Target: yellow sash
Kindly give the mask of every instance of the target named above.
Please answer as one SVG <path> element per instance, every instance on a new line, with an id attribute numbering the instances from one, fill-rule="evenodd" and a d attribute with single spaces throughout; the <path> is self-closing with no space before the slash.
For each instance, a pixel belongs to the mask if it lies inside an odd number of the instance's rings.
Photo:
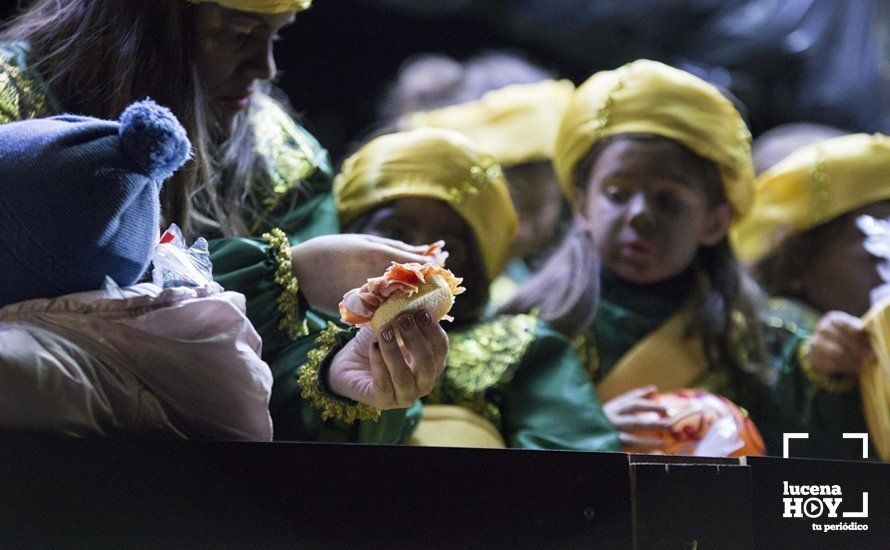
<path id="1" fill-rule="evenodd" d="M 409 445 L 420 446 L 468 447 L 485 448 L 502 448 L 506 447 L 504 440 L 493 424 L 481 416 L 464 407 L 453 405 L 424 405 L 422 418 L 409 441 Z"/>
<path id="2" fill-rule="evenodd" d="M 886 462 L 890 460 L 890 299 L 886 299 L 873 306 L 863 318 L 871 339 L 872 344 L 878 363 L 866 366 L 859 379 L 864 412 L 871 439 L 881 459 Z"/>
<path id="3" fill-rule="evenodd" d="M 701 339 L 697 337 L 687 338 L 685 334 L 689 316 L 688 306 L 671 317 L 627 352 L 616 365 L 597 386 L 596 390 L 600 401 L 604 403 L 617 396 L 635 388 L 654 384 L 660 392 L 691 387 L 698 378 L 708 370 L 708 363 Z"/>

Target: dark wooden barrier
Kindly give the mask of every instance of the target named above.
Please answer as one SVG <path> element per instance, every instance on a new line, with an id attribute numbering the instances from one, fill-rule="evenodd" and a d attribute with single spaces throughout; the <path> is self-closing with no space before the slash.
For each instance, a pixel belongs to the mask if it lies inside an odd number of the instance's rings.
<path id="1" fill-rule="evenodd" d="M 291 443 L 270 444 L 126 440 L 88 440 L 29 434 L 0 434 L 0 547 L 355 548 L 684 548 L 889 548 L 890 465 L 760 458 L 739 461 L 595 453 L 393 447 Z M 782 483 L 841 485 L 845 510 L 857 509 L 862 491 L 869 491 L 869 517 L 855 520 L 869 525 L 868 531 L 813 532 L 811 518 L 783 518 Z"/>

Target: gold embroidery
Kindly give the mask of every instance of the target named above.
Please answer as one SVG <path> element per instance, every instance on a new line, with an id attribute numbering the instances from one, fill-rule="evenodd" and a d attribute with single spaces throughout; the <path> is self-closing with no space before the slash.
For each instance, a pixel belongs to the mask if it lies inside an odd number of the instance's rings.
<path id="1" fill-rule="evenodd" d="M 786 298 L 770 298 L 768 304 L 769 314 L 766 321 L 767 325 L 773 328 L 782 329 L 790 333 L 797 333 L 800 329 L 812 331 L 818 323 L 820 316 L 808 308 Z"/>
<path id="2" fill-rule="evenodd" d="M 538 321 L 531 315 L 500 316 L 462 333 L 451 335 L 446 368 L 426 402 L 440 404 L 456 404 L 464 406 L 495 424 L 500 426 L 500 411 L 496 402 L 496 393 L 506 387 L 512 379 L 518 366 L 533 340 Z"/>
<path id="3" fill-rule="evenodd" d="M 280 106 L 268 97 L 261 96 L 256 99 L 257 107 L 251 114 L 258 156 L 272 163 L 268 168 L 270 188 L 253 190 L 263 197 L 263 206 L 270 213 L 275 211 L 284 199 L 299 188 L 300 184 L 314 173 L 318 166 L 318 149 L 307 135 Z"/>
<path id="4" fill-rule="evenodd" d="M 812 185 L 812 219 L 814 224 L 819 224 L 823 221 L 828 218 L 830 194 L 829 193 L 829 184 L 824 151 L 821 145 L 815 145 L 815 160 L 810 173 Z"/>
<path id="5" fill-rule="evenodd" d="M 297 279 L 293 274 L 289 240 L 281 229 L 276 228 L 262 235 L 263 239 L 269 243 L 274 252 L 274 259 L 277 265 L 274 277 L 275 282 L 282 287 L 282 291 L 277 300 L 278 309 L 282 316 L 277 327 L 293 339 L 309 334 L 306 319 L 301 316 L 298 295 L 299 287 Z"/>
<path id="6" fill-rule="evenodd" d="M 809 381 L 817 388 L 832 393 L 844 393 L 849 392 L 855 389 L 857 384 L 856 378 L 852 377 L 845 377 L 833 376 L 817 370 L 813 367 L 812 360 L 811 339 L 806 339 L 798 349 L 797 356 L 801 369 Z"/>
<path id="7" fill-rule="evenodd" d="M 457 187 L 452 187 L 448 192 L 452 201 L 459 204 L 469 197 L 476 195 L 488 184 L 502 177 L 501 167 L 491 158 L 486 156 L 478 166 L 472 166 L 470 170 L 470 178 Z"/>
<path id="8" fill-rule="evenodd" d="M 611 109 L 613 102 L 613 95 L 623 87 L 626 69 L 624 66 L 615 71 L 617 81 L 606 96 L 604 103 L 599 109 L 594 120 L 595 143 L 601 140 L 606 130 L 611 123 Z"/>
<path id="9" fill-rule="evenodd" d="M 346 332 L 329 321 L 327 326 L 315 340 L 316 347 L 308 352 L 308 361 L 300 367 L 297 381 L 301 388 L 301 394 L 304 399 L 309 399 L 312 406 L 319 410 L 323 420 L 327 420 L 332 418 L 341 420 L 347 423 L 352 423 L 358 420 L 379 420 L 381 414 L 380 410 L 362 403 L 349 404 L 329 397 L 322 391 L 319 376 L 319 370 L 322 363 L 331 351 L 336 343 L 338 333 Z"/>
<path id="10" fill-rule="evenodd" d="M 7 123 L 25 119 L 49 116 L 51 112 L 48 106 L 48 97 L 41 91 L 42 85 L 35 80 L 26 76 L 22 70 L 0 57 L 0 123 Z"/>
<path id="11" fill-rule="evenodd" d="M 572 339 L 572 345 L 576 352 L 582 364 L 586 366 L 591 379 L 596 379 L 596 375 L 599 369 L 599 358 L 595 335 L 592 328 L 585 333 L 579 335 Z"/>

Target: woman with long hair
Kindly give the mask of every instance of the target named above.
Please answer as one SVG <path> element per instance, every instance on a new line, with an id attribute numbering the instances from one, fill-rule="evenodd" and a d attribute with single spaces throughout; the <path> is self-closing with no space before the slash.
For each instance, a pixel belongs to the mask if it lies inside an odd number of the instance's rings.
<path id="1" fill-rule="evenodd" d="M 246 294 L 248 315 L 264 339 L 264 358 L 272 365 L 276 381 L 270 406 L 279 438 L 343 438 L 336 426 L 367 436 L 368 440 L 396 442 L 401 432 L 402 410 L 431 389 L 431 381 L 443 368 L 448 339 L 436 324 L 406 343 L 410 356 L 427 359 L 416 364 L 388 359 L 400 354 L 382 354 L 374 336 L 364 330 L 356 337 L 324 322 L 344 293 L 383 271 L 390 261 L 423 261 L 422 249 L 391 240 L 329 234 L 337 231 L 336 215 L 330 198 L 331 168 L 325 151 L 292 118 L 269 82 L 276 74 L 272 45 L 281 32 L 312 0 L 39 0 L 8 24 L 0 37 L 0 123 L 67 112 L 115 119 L 127 104 L 148 96 L 169 107 L 184 125 L 193 147 L 193 160 L 165 186 L 161 209 L 165 223 L 178 223 L 188 237 L 200 235 L 219 238 L 211 243 L 216 279 L 225 287 Z M 355 419 L 379 419 L 382 409 L 398 409 L 368 429 L 354 430 Z M 322 421 L 333 416 L 347 424 Z"/>

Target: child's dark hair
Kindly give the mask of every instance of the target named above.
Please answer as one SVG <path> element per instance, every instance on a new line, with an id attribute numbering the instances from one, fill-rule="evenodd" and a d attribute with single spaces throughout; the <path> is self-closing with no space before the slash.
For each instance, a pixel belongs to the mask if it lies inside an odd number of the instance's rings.
<path id="1" fill-rule="evenodd" d="M 735 388 L 743 388 L 741 377 L 752 375 L 766 379 L 768 360 L 760 324 L 763 299 L 758 287 L 741 269 L 729 245 L 728 237 L 724 237 L 716 246 L 700 248 L 694 265 L 703 283 L 696 286 L 691 299 L 695 313 L 687 328 L 687 336 L 701 336 L 710 364 L 727 366 Z M 593 240 L 581 221 L 577 220 L 560 247 L 535 276 L 519 289 L 516 297 L 502 308 L 502 312 L 515 313 L 537 309 L 540 317 L 569 337 L 582 334 L 589 329 L 594 319 L 598 296 L 599 270 L 589 268 L 598 265 Z M 576 169 L 575 180 L 577 187 L 584 189 L 597 159 L 608 145 L 622 139 L 636 139 L 669 143 L 682 149 L 682 162 L 700 181 L 711 208 L 727 202 L 718 168 L 715 164 L 667 138 L 645 134 L 624 134 L 608 138 L 596 144 Z"/>

